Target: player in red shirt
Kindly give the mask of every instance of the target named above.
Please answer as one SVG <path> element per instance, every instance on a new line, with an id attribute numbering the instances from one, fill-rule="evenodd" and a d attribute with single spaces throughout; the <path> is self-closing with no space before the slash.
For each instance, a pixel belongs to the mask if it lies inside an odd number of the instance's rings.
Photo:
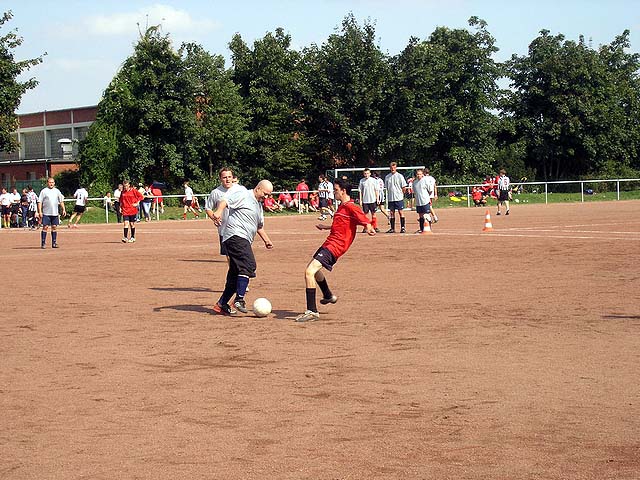
<path id="1" fill-rule="evenodd" d="M 316 286 L 320 287 L 324 297 L 319 302 L 324 305 L 336 303 L 338 299 L 330 290 L 322 270 L 323 267 L 329 271 L 341 256 L 345 254 L 353 242 L 357 232 L 358 226 L 362 225 L 366 226 L 367 235 L 375 235 L 375 230 L 370 220 L 364 213 L 349 197 L 350 187 L 345 179 L 337 179 L 334 183 L 335 198 L 341 202 L 334 215 L 332 225 L 319 224 L 315 227 L 321 230 L 331 229 L 329 235 L 323 244 L 316 252 L 307 266 L 305 272 L 307 310 L 296 318 L 297 322 L 315 321 L 319 319 L 319 314 L 316 303 Z"/>
<path id="2" fill-rule="evenodd" d="M 142 194 L 136 189 L 132 188 L 129 181 L 124 181 L 123 183 L 124 189 L 120 197 L 119 207 L 124 219 L 124 235 L 122 239 L 122 243 L 133 243 L 136 241 L 135 236 L 135 223 L 138 210 L 138 203 L 144 199 Z M 131 226 L 131 237 L 127 239 L 128 235 L 129 226 Z"/>

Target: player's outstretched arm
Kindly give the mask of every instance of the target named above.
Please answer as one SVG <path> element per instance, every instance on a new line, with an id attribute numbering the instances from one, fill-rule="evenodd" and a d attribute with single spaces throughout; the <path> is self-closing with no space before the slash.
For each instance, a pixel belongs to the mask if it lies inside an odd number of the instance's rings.
<path id="1" fill-rule="evenodd" d="M 316 224 L 316 228 L 320 230 L 330 230 L 331 228 L 331 226 L 330 225 L 320 224 Z"/>
<path id="2" fill-rule="evenodd" d="M 264 243 L 266 248 L 268 249 L 272 249 L 273 248 L 273 244 L 268 235 L 264 229 L 265 228 L 261 228 L 257 230 L 258 235 L 260 236 Z"/>

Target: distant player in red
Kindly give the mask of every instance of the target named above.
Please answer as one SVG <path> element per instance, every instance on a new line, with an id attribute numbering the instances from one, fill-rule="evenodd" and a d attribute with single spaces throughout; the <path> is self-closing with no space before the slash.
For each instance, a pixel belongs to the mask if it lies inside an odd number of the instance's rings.
<path id="1" fill-rule="evenodd" d="M 349 197 L 350 187 L 345 179 L 337 179 L 334 183 L 335 199 L 340 201 L 340 205 L 334 215 L 332 225 L 319 224 L 315 227 L 321 230 L 331 229 L 329 235 L 323 244 L 316 252 L 306 268 L 305 274 L 307 310 L 296 318 L 297 322 L 315 321 L 319 319 L 319 314 L 316 303 L 316 286 L 319 286 L 323 294 L 320 304 L 337 303 L 338 297 L 332 294 L 322 270 L 323 267 L 330 272 L 340 256 L 345 254 L 353 242 L 359 225 L 365 225 L 368 235 L 375 235 L 375 230 L 369 219 L 360 208 Z"/>
<path id="2" fill-rule="evenodd" d="M 120 210 L 123 216 L 124 222 L 124 235 L 122 239 L 122 243 L 133 243 L 136 241 L 135 236 L 135 222 L 139 204 L 145 197 L 136 189 L 132 187 L 128 181 L 123 182 L 124 189 L 120 197 Z M 131 237 L 127 239 L 128 235 L 129 225 L 131 228 Z"/>

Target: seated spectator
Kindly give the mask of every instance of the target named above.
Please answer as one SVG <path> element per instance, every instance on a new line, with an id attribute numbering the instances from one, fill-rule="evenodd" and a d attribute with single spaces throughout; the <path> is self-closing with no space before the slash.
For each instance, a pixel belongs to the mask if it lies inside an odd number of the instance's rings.
<path id="1" fill-rule="evenodd" d="M 275 200 L 271 194 L 267 194 L 269 195 L 266 195 L 263 201 L 264 210 L 268 212 L 275 213 L 279 213 L 282 209 L 282 208 Z"/>
<path id="2" fill-rule="evenodd" d="M 290 193 L 288 192 L 281 192 L 278 198 L 278 202 L 277 202 L 281 207 L 282 209 L 289 208 L 296 209 L 297 207 Z"/>
<path id="3" fill-rule="evenodd" d="M 314 192 L 309 194 L 309 210 L 315 212 L 316 212 L 320 209 L 319 202 L 319 198 L 318 193 Z"/>
<path id="4" fill-rule="evenodd" d="M 487 203 L 487 197 L 484 193 L 482 189 L 482 187 L 473 187 L 472 192 L 472 199 L 476 207 L 480 206 L 485 206 Z"/>

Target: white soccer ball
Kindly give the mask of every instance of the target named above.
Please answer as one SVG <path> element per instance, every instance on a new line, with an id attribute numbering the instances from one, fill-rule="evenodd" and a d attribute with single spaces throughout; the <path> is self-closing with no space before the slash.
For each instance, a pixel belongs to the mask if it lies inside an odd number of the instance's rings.
<path id="1" fill-rule="evenodd" d="M 517 203 L 521 202 L 520 201 L 520 200 L 516 198 L 515 201 Z"/>
<path id="2" fill-rule="evenodd" d="M 272 309 L 271 303 L 268 299 L 264 298 L 257 298 L 253 304 L 253 308 L 254 314 L 258 317 L 264 317 L 271 313 Z"/>

